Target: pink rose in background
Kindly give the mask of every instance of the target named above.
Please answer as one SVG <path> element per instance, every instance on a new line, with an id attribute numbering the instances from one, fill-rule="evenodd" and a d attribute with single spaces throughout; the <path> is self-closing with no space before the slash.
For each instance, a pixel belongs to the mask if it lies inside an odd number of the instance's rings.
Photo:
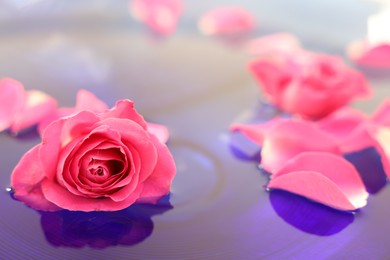
<path id="1" fill-rule="evenodd" d="M 51 114 L 53 110 L 55 110 L 57 106 L 57 101 L 48 95 L 38 90 L 32 90 L 26 91 L 21 83 L 11 78 L 0 79 L 0 132 L 9 129 L 12 133 L 16 134 L 28 128 L 38 124 Z"/>
<path id="2" fill-rule="evenodd" d="M 154 31 L 162 35 L 168 35 L 172 33 L 176 28 L 177 22 L 183 8 L 182 0 L 132 0 L 130 3 L 130 11 L 134 18 L 143 22 L 150 28 Z"/>
<path id="3" fill-rule="evenodd" d="M 363 75 L 359 72 L 347 67 L 339 57 L 329 55 L 313 53 L 301 50 L 290 53 L 282 52 L 275 52 L 266 59 L 261 58 L 250 63 L 249 68 L 263 91 L 267 99 L 281 109 L 289 113 L 297 114 L 305 118 L 314 119 L 318 119 L 327 115 L 355 99 L 369 96 L 371 91 Z"/>
<path id="4" fill-rule="evenodd" d="M 218 35 L 238 33 L 248 32 L 252 30 L 255 26 L 255 18 L 249 11 L 242 7 L 238 6 L 223 6 L 211 10 L 202 15 L 198 23 L 199 30 L 204 34 L 209 35 Z"/>
<path id="5" fill-rule="evenodd" d="M 110 110 L 100 113 L 87 110 L 61 118 L 50 123 L 44 131 L 42 137 L 42 142 L 26 153 L 15 168 L 11 177 L 11 184 L 15 192 L 14 196 L 29 206 L 39 210 L 49 211 L 63 209 L 85 211 L 113 211 L 123 209 L 137 202 L 153 203 L 168 193 L 175 174 L 175 165 L 168 148 L 153 135 L 148 132 L 146 121 L 135 111 L 133 103 L 129 100 L 118 101 L 115 107 Z"/>
<path id="6" fill-rule="evenodd" d="M 248 41 L 245 46 L 245 49 L 249 54 L 257 56 L 265 56 L 272 55 L 276 52 L 280 52 L 291 53 L 295 51 L 300 51 L 301 47 L 300 42 L 297 37 L 291 34 L 287 33 L 278 33 L 259 37 Z"/>

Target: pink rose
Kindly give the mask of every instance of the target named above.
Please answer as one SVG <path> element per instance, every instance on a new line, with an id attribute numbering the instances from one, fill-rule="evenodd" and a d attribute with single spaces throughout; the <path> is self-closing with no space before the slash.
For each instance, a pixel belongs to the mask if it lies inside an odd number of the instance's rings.
<path id="1" fill-rule="evenodd" d="M 134 18 L 144 23 L 151 29 L 155 32 L 162 35 L 166 36 L 174 32 L 176 28 L 178 20 L 183 8 L 183 4 L 181 0 L 132 0 L 129 7 L 131 13 Z"/>
<path id="2" fill-rule="evenodd" d="M 255 18 L 249 11 L 244 8 L 240 6 L 223 6 L 211 10 L 203 14 L 198 23 L 199 30 L 206 35 L 221 35 L 228 34 L 243 33 L 248 32 L 254 29 L 255 25 Z"/>
<path id="3" fill-rule="evenodd" d="M 133 104 L 130 100 L 123 100 L 118 102 L 114 108 L 101 113 L 89 111 L 83 111 L 54 121 L 46 128 L 42 136 L 42 142 L 26 153 L 15 168 L 11 177 L 11 183 L 15 193 L 15 197 L 33 208 L 46 211 L 62 209 L 85 211 L 113 211 L 123 209 L 137 202 L 153 203 L 168 193 L 175 173 L 175 165 L 172 157 L 166 146 L 157 139 L 155 135 L 148 132 L 146 122 L 136 111 Z"/>
<path id="4" fill-rule="evenodd" d="M 250 70 L 260 85 L 267 99 L 281 109 L 289 113 L 301 115 L 306 118 L 317 119 L 325 116 L 345 105 L 356 98 L 368 96 L 371 92 L 363 75 L 343 64 L 342 60 L 335 56 L 311 53 L 303 50 L 297 51 L 291 53 L 283 52 L 275 52 L 266 59 L 261 58 L 250 63 L 249 66 Z"/>

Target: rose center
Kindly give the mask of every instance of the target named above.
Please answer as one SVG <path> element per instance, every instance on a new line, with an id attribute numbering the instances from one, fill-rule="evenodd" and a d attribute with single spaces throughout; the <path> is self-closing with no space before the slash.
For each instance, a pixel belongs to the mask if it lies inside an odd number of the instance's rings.
<path id="1" fill-rule="evenodd" d="M 104 169 L 100 166 L 99 166 L 96 168 L 89 169 L 90 174 L 94 175 L 103 176 L 105 174 Z"/>

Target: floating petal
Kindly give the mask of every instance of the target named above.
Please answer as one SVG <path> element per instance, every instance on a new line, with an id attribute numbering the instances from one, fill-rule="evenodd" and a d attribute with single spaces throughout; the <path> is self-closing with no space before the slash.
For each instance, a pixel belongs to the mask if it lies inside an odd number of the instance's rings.
<path id="1" fill-rule="evenodd" d="M 308 198 L 331 207 L 341 210 L 355 210 L 365 206 L 367 202 L 368 194 L 362 181 L 357 171 L 352 164 L 341 157 L 333 154 L 320 152 L 307 152 L 296 156 L 285 164 L 277 173 L 273 175 L 268 185 L 268 188 L 282 189 Z"/>

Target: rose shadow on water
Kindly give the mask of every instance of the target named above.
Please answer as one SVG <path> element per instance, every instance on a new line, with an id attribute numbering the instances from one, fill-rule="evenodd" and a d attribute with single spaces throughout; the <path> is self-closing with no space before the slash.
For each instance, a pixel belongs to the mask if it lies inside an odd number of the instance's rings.
<path id="1" fill-rule="evenodd" d="M 354 217 L 353 213 L 340 211 L 309 200 L 301 196 L 286 191 L 274 189 L 270 191 L 270 202 L 276 213 L 285 221 L 296 228 L 304 232 L 320 236 L 330 236 L 338 233 L 344 229 L 354 221 Z"/>
<path id="2" fill-rule="evenodd" d="M 365 186 L 368 193 L 373 194 L 378 192 L 386 185 L 387 179 L 381 160 L 380 155 L 374 147 L 369 147 L 360 151 L 346 154 L 345 153 L 344 157 L 355 166 L 359 173 L 363 181 Z"/>
<path id="3" fill-rule="evenodd" d="M 57 212 L 39 212 L 41 215 L 41 225 L 47 240 L 51 245 L 59 247 L 68 247 L 81 248 L 87 246 L 96 249 L 101 249 L 112 246 L 130 246 L 140 243 L 152 234 L 154 225 L 151 217 L 155 215 L 161 214 L 174 208 L 169 201 L 169 194 L 161 199 L 157 204 L 136 204 L 120 211 L 106 212 L 88 212 L 61 210 Z"/>

